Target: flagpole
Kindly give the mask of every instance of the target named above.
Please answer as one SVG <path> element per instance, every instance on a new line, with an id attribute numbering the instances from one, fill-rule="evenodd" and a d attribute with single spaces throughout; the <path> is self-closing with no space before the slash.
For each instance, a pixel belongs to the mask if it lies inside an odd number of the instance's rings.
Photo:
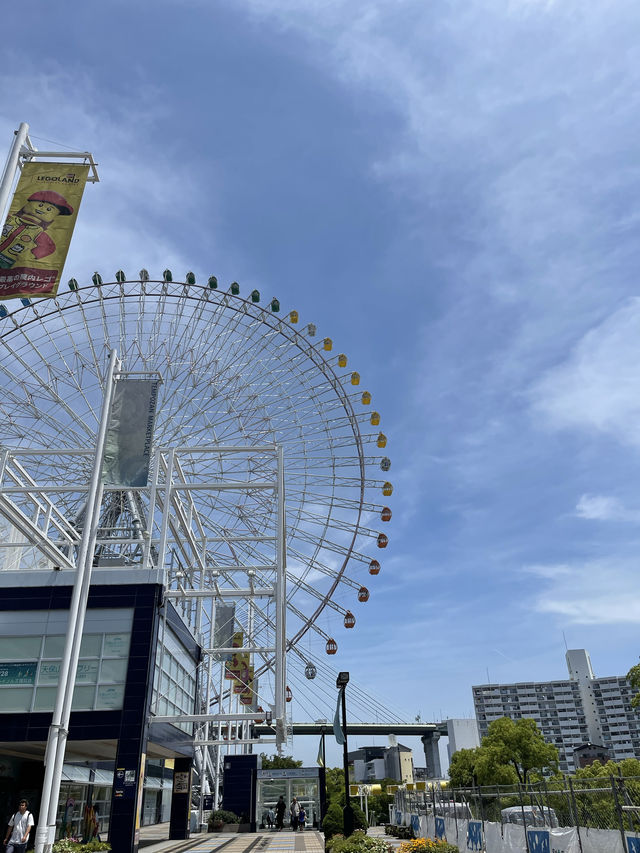
<path id="1" fill-rule="evenodd" d="M 22 122 L 17 131 L 14 132 L 15 137 L 7 159 L 0 183 L 0 223 L 4 223 L 4 214 L 18 168 L 18 163 L 21 149 L 27 139 L 29 128 L 28 124 Z"/>

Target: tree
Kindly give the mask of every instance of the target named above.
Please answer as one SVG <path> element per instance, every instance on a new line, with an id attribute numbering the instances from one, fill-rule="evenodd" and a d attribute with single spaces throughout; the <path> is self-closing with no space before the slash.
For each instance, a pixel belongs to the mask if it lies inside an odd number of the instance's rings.
<path id="1" fill-rule="evenodd" d="M 468 749 L 461 749 L 457 751 L 452 755 L 449 768 L 449 774 L 451 786 L 461 788 L 471 787 L 478 784 L 476 772 L 476 765 L 479 755 L 480 747 Z"/>
<path id="2" fill-rule="evenodd" d="M 521 719 L 514 721 L 507 717 L 503 717 L 489 724 L 488 734 L 482 740 L 479 759 L 476 765 L 478 776 L 479 784 L 488 784 L 479 777 L 485 776 L 491 765 L 495 769 L 506 766 L 514 769 L 519 782 L 526 786 L 532 769 L 542 772 L 555 769 L 558 761 L 558 752 L 555 746 L 546 742 L 533 719 Z"/>
<path id="3" fill-rule="evenodd" d="M 326 790 L 327 806 L 336 803 L 342 808 L 345 802 L 344 783 L 344 773 L 343 768 L 326 768 Z"/>
<path id="4" fill-rule="evenodd" d="M 269 756 L 261 752 L 260 757 L 262 761 L 262 769 L 282 769 L 297 768 L 302 766 L 302 761 L 295 760 L 290 756 L 281 756 L 277 755 Z"/>
<path id="5" fill-rule="evenodd" d="M 632 667 L 628 672 L 626 677 L 630 684 L 636 691 L 640 691 L 640 663 Z M 632 707 L 636 708 L 640 706 L 640 692 L 636 692 L 631 701 Z"/>
<path id="6" fill-rule="evenodd" d="M 529 780 L 531 771 L 554 770 L 557 765 L 558 755 L 556 747 L 546 743 L 534 720 L 530 719 L 521 719 L 516 721 L 503 717 L 491 723 L 480 747 L 458 750 L 452 757 L 449 771 L 452 787 L 470 787 L 476 785 L 513 785 L 519 782 L 525 786 Z"/>

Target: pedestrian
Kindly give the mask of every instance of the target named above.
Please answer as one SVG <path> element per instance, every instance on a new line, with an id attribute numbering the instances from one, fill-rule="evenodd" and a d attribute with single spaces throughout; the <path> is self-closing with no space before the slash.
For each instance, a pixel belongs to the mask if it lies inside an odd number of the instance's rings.
<path id="1" fill-rule="evenodd" d="M 301 831 L 304 831 L 305 828 L 306 814 L 303 806 L 301 805 L 299 810 L 298 817 L 298 825 Z"/>
<path id="2" fill-rule="evenodd" d="M 9 821 L 6 834 L 4 841 L 6 853 L 24 853 L 31 829 L 34 825 L 34 821 L 33 816 L 28 809 L 28 802 L 25 798 L 19 801 L 19 811 L 12 816 Z"/>
<path id="3" fill-rule="evenodd" d="M 283 796 L 281 794 L 277 803 L 275 811 L 276 813 L 276 830 L 278 831 L 283 829 L 284 815 L 286 807 Z"/>
<path id="4" fill-rule="evenodd" d="M 297 829 L 298 825 L 298 820 L 300 808 L 296 797 L 293 797 L 290 808 L 290 821 L 291 827 L 295 833 Z"/>
<path id="5" fill-rule="evenodd" d="M 268 808 L 267 819 L 269 828 L 273 828 L 274 823 L 275 819 L 275 814 L 273 808 Z"/>

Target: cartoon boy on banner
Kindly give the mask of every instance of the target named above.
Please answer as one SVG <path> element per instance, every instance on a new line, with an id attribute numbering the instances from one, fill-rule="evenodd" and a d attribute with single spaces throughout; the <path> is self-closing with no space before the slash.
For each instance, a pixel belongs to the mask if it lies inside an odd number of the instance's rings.
<path id="1" fill-rule="evenodd" d="M 25 163 L 6 221 L 0 235 L 0 298 L 55 296 L 71 239 L 78 209 L 90 166 L 40 162 Z"/>

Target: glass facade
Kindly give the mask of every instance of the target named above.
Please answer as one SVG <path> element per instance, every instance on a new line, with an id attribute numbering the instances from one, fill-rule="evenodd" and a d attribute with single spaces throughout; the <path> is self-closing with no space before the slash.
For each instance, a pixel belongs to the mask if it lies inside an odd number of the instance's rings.
<path id="1" fill-rule="evenodd" d="M 258 828 L 268 826 L 267 814 L 271 808 L 275 815 L 275 808 L 281 794 L 286 804 L 284 826 L 290 825 L 289 809 L 294 796 L 304 808 L 307 816 L 306 827 L 310 828 L 319 823 L 321 813 L 319 772 L 317 768 L 293 768 L 284 770 L 258 770 L 256 804 L 257 802 L 256 819 Z"/>
<path id="2" fill-rule="evenodd" d="M 44 619 L 41 611 L 23 611 L 19 614 L 4 612 L 0 631 L 0 713 L 15 712 L 44 712 L 53 710 L 65 642 L 67 611 L 49 611 Z M 76 673 L 72 710 L 106 710 L 122 708 L 127 670 L 133 609 L 88 609 Z"/>
<path id="3" fill-rule="evenodd" d="M 154 713 L 164 716 L 194 713 L 196 694 L 196 675 L 194 663 L 168 624 L 160 641 L 163 645 L 157 655 L 152 703 Z M 193 732 L 193 723 L 174 723 L 174 725 L 189 734 Z"/>

